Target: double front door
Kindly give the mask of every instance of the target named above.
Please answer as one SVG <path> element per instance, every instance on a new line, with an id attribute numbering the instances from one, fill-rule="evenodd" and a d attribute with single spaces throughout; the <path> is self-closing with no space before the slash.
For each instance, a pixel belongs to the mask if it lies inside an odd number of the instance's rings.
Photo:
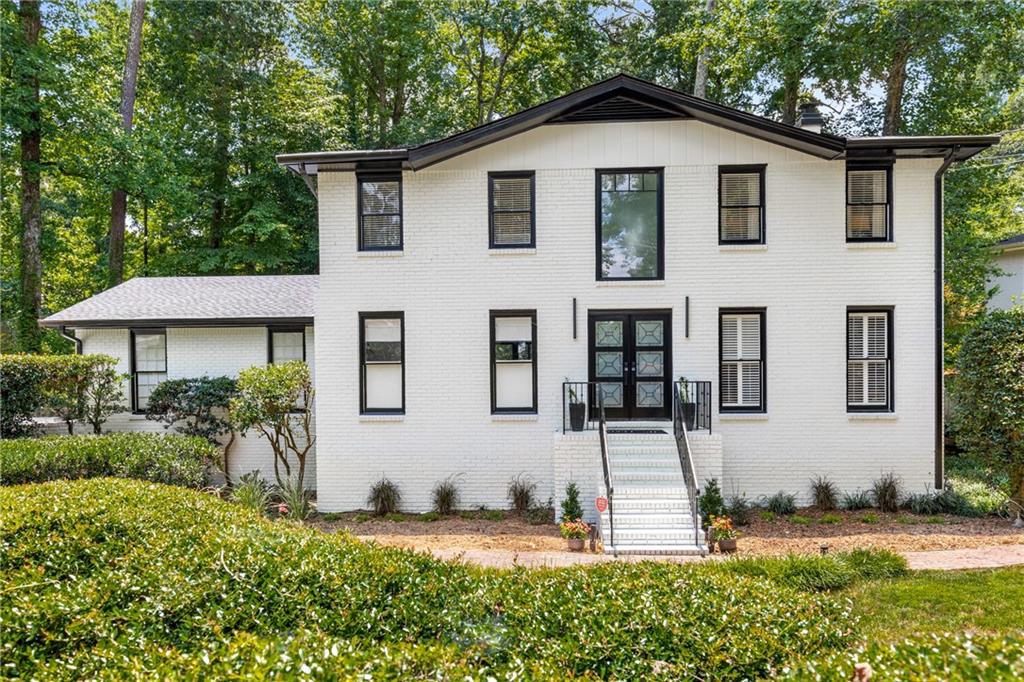
<path id="1" fill-rule="evenodd" d="M 605 312 L 590 312 L 589 319 L 589 381 L 599 383 L 607 419 L 669 419 L 671 404 L 671 314 L 666 311 L 649 311 Z M 591 406 L 596 408 L 598 401 L 591 396 Z"/>

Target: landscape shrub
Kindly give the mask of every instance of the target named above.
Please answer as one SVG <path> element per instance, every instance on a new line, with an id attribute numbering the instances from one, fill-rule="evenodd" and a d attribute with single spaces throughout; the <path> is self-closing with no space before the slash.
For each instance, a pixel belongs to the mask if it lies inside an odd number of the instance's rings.
<path id="1" fill-rule="evenodd" d="M 441 515 L 450 515 L 456 512 L 460 499 L 460 492 L 458 486 L 458 480 L 461 474 L 457 474 L 448 477 L 436 484 L 432 492 L 432 500 L 433 510 Z"/>
<path id="2" fill-rule="evenodd" d="M 250 472 L 241 476 L 239 482 L 231 491 L 230 500 L 235 503 L 253 511 L 263 514 L 267 512 L 271 501 L 270 491 L 266 483 L 260 476 L 258 472 Z"/>
<path id="3" fill-rule="evenodd" d="M 871 492 L 874 505 L 883 512 L 896 512 L 899 508 L 902 498 L 902 482 L 900 478 L 890 471 L 873 482 Z"/>
<path id="4" fill-rule="evenodd" d="M 754 557 L 732 558 L 713 564 L 707 564 L 707 570 L 720 571 L 728 574 L 767 578 L 775 583 L 805 591 L 818 592 L 839 590 L 848 587 L 858 580 L 900 577 L 908 572 L 906 561 L 899 555 L 883 550 L 856 550 L 852 552 L 823 555 L 791 555 L 783 557 Z"/>
<path id="5" fill-rule="evenodd" d="M 561 503 L 561 521 L 574 521 L 582 518 L 583 512 L 579 497 L 579 490 L 578 485 L 574 482 L 570 482 L 565 489 L 565 497 Z"/>
<path id="6" fill-rule="evenodd" d="M 822 511 L 831 511 L 836 509 L 839 495 L 839 491 L 837 485 L 825 476 L 818 476 L 811 481 L 811 489 L 813 502 L 815 507 Z"/>
<path id="7" fill-rule="evenodd" d="M 964 338 L 956 365 L 957 370 L 950 387 L 955 399 L 950 421 L 951 429 L 960 448 L 1008 476 L 1011 497 L 1024 505 L 1024 389 L 1024 305 L 1007 310 L 993 311 L 980 317 Z"/>
<path id="8" fill-rule="evenodd" d="M 66 479 L 105 477 L 133 478 L 188 487 L 202 487 L 206 481 L 206 466 L 217 453 L 208 442 L 198 438 L 173 435 L 138 433 L 114 433 L 105 435 L 53 436 L 0 441 L 0 479 L 4 485 L 12 485 Z"/>
<path id="9" fill-rule="evenodd" d="M 795 495 L 780 491 L 764 500 L 762 506 L 769 511 L 777 515 L 790 515 L 796 513 L 796 499 Z"/>
<path id="10" fill-rule="evenodd" d="M 402 496 L 399 486 L 386 477 L 383 477 L 372 485 L 366 501 L 376 516 L 383 516 L 398 513 L 400 509 Z"/>
<path id="11" fill-rule="evenodd" d="M 527 513 L 534 505 L 534 498 L 537 485 L 528 475 L 521 473 L 509 481 L 507 492 L 507 498 L 511 504 L 512 510 L 518 513 L 523 514 Z"/>
<path id="12" fill-rule="evenodd" d="M 47 375 L 47 368 L 40 356 L 32 355 L 13 354 L 0 356 L 0 437 L 5 439 L 29 436 L 38 433 L 38 427 L 33 421 L 33 416 L 43 404 L 42 384 Z"/>
<path id="13" fill-rule="evenodd" d="M 1008 496 L 1000 490 L 982 481 L 974 481 L 958 477 L 950 476 L 947 480 L 947 487 L 962 499 L 965 506 L 971 511 L 971 515 L 985 516 L 1006 513 Z"/>
<path id="14" fill-rule="evenodd" d="M 843 494 L 841 506 L 844 510 L 855 511 L 871 508 L 873 504 L 870 492 L 859 490 Z"/>
<path id="15" fill-rule="evenodd" d="M 829 595 L 802 592 L 760 578 L 667 563 L 607 563 L 599 566 L 503 571 L 444 562 L 423 554 L 357 542 L 348 536 L 269 520 L 209 494 L 136 481 L 91 480 L 0 489 L 0 590 L 6 596 L 0 602 L 0 654 L 7 675 L 24 678 L 220 678 L 222 672 L 242 671 L 255 677 L 290 670 L 284 677 L 331 678 L 327 671 L 400 671 L 393 678 L 493 677 L 499 679 L 583 676 L 624 679 L 754 679 L 778 673 L 791 660 L 820 655 L 854 641 L 850 605 Z"/>
<path id="16" fill-rule="evenodd" d="M 733 521 L 736 526 L 746 526 L 750 524 L 754 509 L 750 502 L 745 495 L 741 494 L 731 497 L 726 507 L 726 513 Z"/>
<path id="17" fill-rule="evenodd" d="M 852 649 L 837 651 L 820 658 L 812 657 L 787 672 L 781 679 L 842 681 L 853 679 L 854 666 L 859 663 L 870 664 L 875 680 L 912 680 L 916 682 L 946 682 L 952 680 L 1024 680 L 1024 635 L 994 636 L 946 633 L 923 636 L 894 643 L 874 641 Z"/>
<path id="18" fill-rule="evenodd" d="M 296 479 L 289 479 L 275 489 L 274 494 L 278 502 L 278 513 L 282 516 L 293 520 L 302 521 L 309 517 L 313 511 L 310 492 Z"/>
<path id="19" fill-rule="evenodd" d="M 725 503 L 717 479 L 713 478 L 705 481 L 703 489 L 701 490 L 698 504 L 704 526 L 708 526 L 714 517 L 726 515 Z"/>

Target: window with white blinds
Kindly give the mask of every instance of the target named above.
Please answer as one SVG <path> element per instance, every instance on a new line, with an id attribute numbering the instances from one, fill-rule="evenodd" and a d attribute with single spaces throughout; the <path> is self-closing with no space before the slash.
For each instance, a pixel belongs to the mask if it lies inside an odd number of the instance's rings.
<path id="1" fill-rule="evenodd" d="M 360 176 L 358 180 L 359 216 L 359 249 L 367 251 L 372 250 L 401 250 L 403 246 L 402 221 L 401 176 Z"/>
<path id="2" fill-rule="evenodd" d="M 535 233 L 534 172 L 519 172 L 515 173 L 489 173 L 490 221 L 490 248 L 529 248 L 535 246 Z"/>
<path id="3" fill-rule="evenodd" d="M 132 349 L 131 359 L 133 411 L 142 412 L 147 409 L 149 397 L 158 384 L 167 380 L 166 334 L 164 330 L 147 330 L 143 331 L 133 331 L 131 335 Z"/>
<path id="4" fill-rule="evenodd" d="M 887 411 L 892 409 L 892 331 L 891 327 L 892 313 L 888 310 L 850 310 L 847 314 L 847 395 L 848 409 L 852 411 Z"/>
<path id="5" fill-rule="evenodd" d="M 360 313 L 361 412 L 365 414 L 380 413 L 404 413 L 404 314 L 400 312 L 388 313 Z"/>
<path id="6" fill-rule="evenodd" d="M 532 310 L 520 311 L 492 311 L 490 316 L 492 401 L 492 413 L 534 413 L 537 409 L 537 374 L 535 337 L 536 321 L 536 312 Z"/>
<path id="7" fill-rule="evenodd" d="M 891 199 L 890 195 L 891 167 L 873 167 L 847 166 L 847 241 L 886 241 L 891 239 Z"/>
<path id="8" fill-rule="evenodd" d="M 746 411 L 751 412 L 764 411 L 765 403 L 765 314 L 763 310 L 720 311 L 720 407 L 722 411 Z"/>
<path id="9" fill-rule="evenodd" d="M 720 243 L 764 243 L 764 166 L 747 166 L 735 167 L 731 166 L 719 168 L 719 207 Z"/>
<path id="10" fill-rule="evenodd" d="M 272 329 L 269 333 L 269 362 L 273 364 L 281 364 L 292 361 L 305 361 L 305 345 L 304 330 L 300 329 L 276 330 Z"/>

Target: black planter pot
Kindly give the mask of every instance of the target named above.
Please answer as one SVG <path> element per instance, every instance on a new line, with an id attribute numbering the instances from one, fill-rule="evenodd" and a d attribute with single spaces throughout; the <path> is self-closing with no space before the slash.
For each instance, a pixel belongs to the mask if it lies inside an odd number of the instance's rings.
<path id="1" fill-rule="evenodd" d="M 586 407 L 585 403 L 570 403 L 569 408 L 570 424 L 571 430 L 575 432 L 582 431 L 584 427 Z"/>
<path id="2" fill-rule="evenodd" d="M 694 430 L 696 419 L 696 403 L 687 403 L 683 402 L 682 407 L 683 417 L 687 431 L 691 431 Z"/>

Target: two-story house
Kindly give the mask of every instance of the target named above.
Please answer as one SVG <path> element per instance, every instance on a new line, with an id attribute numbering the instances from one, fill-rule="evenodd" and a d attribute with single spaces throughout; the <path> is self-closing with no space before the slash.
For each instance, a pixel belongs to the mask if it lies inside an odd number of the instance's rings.
<path id="1" fill-rule="evenodd" d="M 399 484 L 409 510 L 427 510 L 435 483 L 458 473 L 464 506 L 505 507 L 508 481 L 522 474 L 537 481 L 539 497 L 559 499 L 569 481 L 579 484 L 592 514 L 597 496 L 614 506 L 615 543 L 621 550 L 694 547 L 694 495 L 709 477 L 718 479 L 726 496 L 793 492 L 806 499 L 811 477 L 828 476 L 844 490 L 864 489 L 883 473 L 895 472 L 911 490 L 942 486 L 942 176 L 951 163 L 967 158 L 999 140 L 991 136 L 847 138 L 821 133 L 821 116 L 809 106 L 797 126 L 783 124 L 622 75 L 440 141 L 402 149 L 285 154 L 277 161 L 303 177 L 320 201 L 320 274 L 314 297 L 318 506 L 323 511 L 363 508 L 370 485 L 384 475 Z"/>

